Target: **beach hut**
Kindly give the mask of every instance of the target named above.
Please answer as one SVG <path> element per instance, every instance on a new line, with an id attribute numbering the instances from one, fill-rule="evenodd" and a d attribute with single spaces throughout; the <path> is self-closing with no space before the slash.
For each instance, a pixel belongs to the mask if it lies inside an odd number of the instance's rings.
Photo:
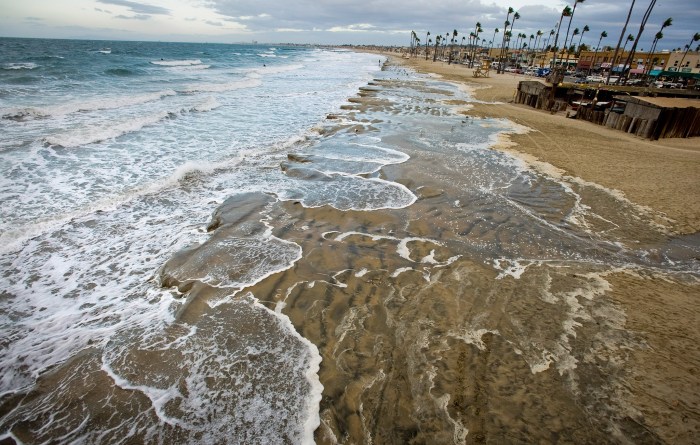
<path id="1" fill-rule="evenodd" d="M 700 136 L 700 100 L 696 99 L 665 97 L 647 97 L 615 96 L 613 106 L 608 110 L 602 124 L 608 127 L 634 134 L 638 136 L 655 140 L 661 138 L 684 138 L 696 136 Z"/>

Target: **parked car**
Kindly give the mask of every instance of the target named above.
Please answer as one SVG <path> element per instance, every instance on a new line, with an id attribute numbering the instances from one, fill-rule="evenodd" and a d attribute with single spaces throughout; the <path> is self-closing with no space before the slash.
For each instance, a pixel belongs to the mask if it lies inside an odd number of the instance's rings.
<path id="1" fill-rule="evenodd" d="M 625 85 L 632 86 L 640 86 L 644 84 L 644 81 L 641 79 L 629 79 L 625 81 Z"/>
<path id="2" fill-rule="evenodd" d="M 678 88 L 683 88 L 684 86 L 683 84 L 679 82 L 661 81 L 656 81 L 651 85 L 657 88 L 669 88 L 673 89 Z"/>
<path id="3" fill-rule="evenodd" d="M 528 67 L 524 72 L 525 75 L 532 76 L 536 76 L 538 71 L 538 68 L 534 67 Z"/>
<path id="4" fill-rule="evenodd" d="M 536 75 L 538 76 L 536 77 L 546 77 L 550 74 L 551 70 L 548 68 L 539 68 Z"/>
<path id="5" fill-rule="evenodd" d="M 601 83 L 605 82 L 605 78 L 603 76 L 597 75 L 589 75 L 591 76 L 587 76 L 585 79 L 587 83 Z"/>
<path id="6" fill-rule="evenodd" d="M 663 88 L 680 89 L 684 87 L 684 85 L 680 82 L 663 82 Z"/>

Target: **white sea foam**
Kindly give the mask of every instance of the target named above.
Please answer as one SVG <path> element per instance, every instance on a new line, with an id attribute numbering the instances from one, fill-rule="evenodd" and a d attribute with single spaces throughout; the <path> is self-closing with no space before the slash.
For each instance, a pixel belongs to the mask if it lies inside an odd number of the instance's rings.
<path id="1" fill-rule="evenodd" d="M 89 112 L 103 110 L 107 110 L 122 109 L 145 103 L 156 101 L 168 96 L 173 96 L 177 94 L 174 90 L 164 90 L 151 93 L 139 94 L 131 96 L 126 94 L 113 97 L 109 97 L 87 98 L 83 100 L 50 106 L 39 107 L 13 108 L 0 109 L 0 116 L 5 119 L 24 119 L 41 118 L 61 116 L 79 112 Z"/>
<path id="2" fill-rule="evenodd" d="M 220 83 L 210 83 L 192 84 L 184 87 L 180 92 L 187 93 L 210 92 L 225 92 L 239 89 L 252 88 L 262 85 L 261 79 L 248 78 L 232 81 Z"/>
<path id="3" fill-rule="evenodd" d="M 166 60 L 152 61 L 149 63 L 156 65 L 171 67 L 180 66 L 189 66 L 198 65 L 202 64 L 202 61 L 198 59 L 190 59 L 186 60 Z"/>
<path id="4" fill-rule="evenodd" d="M 255 328 L 232 333 L 231 320 L 241 314 L 271 321 L 269 310 L 230 298 L 213 307 L 198 304 L 208 314 L 189 326 L 178 320 L 185 304 L 175 289 L 162 290 L 152 277 L 174 252 L 201 243 L 208 235 L 203 228 L 213 208 L 234 190 L 247 189 L 275 193 L 281 185 L 290 194 L 299 180 L 284 177 L 276 167 L 285 150 L 354 92 L 349 85 L 359 77 L 354 56 L 330 61 L 320 51 L 313 70 L 300 64 L 282 67 L 236 67 L 219 70 L 196 68 L 184 75 L 176 71 L 204 64 L 168 59 L 161 69 L 149 69 L 148 85 L 167 85 L 167 93 L 144 91 L 144 76 L 116 78 L 108 91 L 87 83 L 95 99 L 73 99 L 67 103 L 63 84 L 44 86 L 43 103 L 13 95 L 7 106 L 18 110 L 41 109 L 33 115 L 51 119 L 19 118 L 2 123 L 12 131 L 0 134 L 0 142 L 29 140 L 31 144 L 3 153 L 3 197 L 15 214 L 3 214 L 0 259 L 7 276 L 2 312 L 15 320 L 6 331 L 7 345 L 0 352 L 0 393 L 29 390 L 45 370 L 68 366 L 70 382 L 98 393 L 115 389 L 110 387 L 94 389 L 93 375 L 107 373 L 116 387 L 129 388 L 136 399 L 145 395 L 146 412 L 119 417 L 130 410 L 114 399 L 104 400 L 105 413 L 115 419 L 114 430 L 101 429 L 83 415 L 70 425 L 71 411 L 53 417 L 60 402 L 75 396 L 62 384 L 45 392 L 39 404 L 18 407 L 11 415 L 50 418 L 36 433 L 45 435 L 40 441 L 92 442 L 127 441 L 136 429 L 154 442 L 168 443 L 170 428 L 179 428 L 181 441 L 217 443 L 229 439 L 232 422 L 253 441 L 311 443 L 317 423 L 321 388 L 317 378 L 319 352 L 298 338 L 292 355 L 288 347 L 295 334 L 287 319 L 265 325 L 264 335 L 257 336 Z M 243 270 L 244 264 L 230 261 L 241 269 L 237 278 L 216 267 L 195 276 L 221 288 L 252 283 L 288 266 L 302 254 L 296 244 L 272 239 L 268 229 L 263 236 L 237 240 L 223 247 L 224 255 L 251 261 L 255 270 Z M 313 184 L 307 185 L 316 202 L 334 202 L 336 193 L 351 202 L 354 184 L 366 183 L 359 191 L 369 193 L 362 198 L 374 205 L 412 201 L 410 191 L 392 183 L 334 176 L 341 188 L 324 189 L 325 197 L 314 195 Z M 85 358 L 76 354 L 85 349 L 103 360 L 104 368 L 71 368 Z M 176 384 L 142 364 L 167 364 L 180 381 Z M 55 150 L 34 140 L 76 146 L 102 140 L 85 150 Z M 164 359 L 149 362 L 132 358 L 156 350 Z M 230 115 L 190 112 L 214 110 L 219 104 L 235 111 Z M 275 339 L 269 336 L 276 323 L 289 325 Z M 213 378 L 226 380 L 223 387 L 208 387 Z M 328 94 L 306 95 L 307 90 L 328 89 Z M 232 342 L 251 346 L 234 351 L 228 349 Z M 240 78 L 240 72 L 256 72 L 259 78 Z M 330 75 L 318 81 L 318 69 L 327 69 Z M 278 371 L 293 368 L 295 373 L 279 377 Z M 290 84 L 284 72 L 297 69 Z M 233 317 L 227 310 L 247 308 Z M 216 61 L 217 68 L 229 62 L 223 57 Z M 244 91 L 249 86 L 261 86 L 260 91 Z M 246 364 L 252 373 L 239 372 Z M 238 80 L 229 74 L 238 69 Z M 185 118 L 162 122 L 172 116 Z M 134 137 L 119 137 L 131 131 Z"/>
<path id="5" fill-rule="evenodd" d="M 298 180 L 289 183 L 293 187 L 281 189 L 277 192 L 280 199 L 287 201 L 299 201 L 306 207 L 312 208 L 327 205 L 340 210 L 355 210 L 364 211 L 408 207 L 416 201 L 417 197 L 404 185 L 376 178 L 364 178 L 352 175 L 336 174 L 330 174 L 323 180 Z"/>
<path id="6" fill-rule="evenodd" d="M 268 66 L 251 70 L 251 72 L 259 75 L 264 74 L 279 74 L 299 70 L 305 67 L 305 65 L 299 64 L 291 64 L 287 65 L 273 66 Z"/>
<path id="7" fill-rule="evenodd" d="M 212 239 L 198 248 L 194 253 L 192 259 L 171 273 L 181 281 L 199 281 L 213 287 L 233 289 L 237 291 L 255 284 L 271 275 L 289 269 L 302 257 L 302 250 L 298 244 L 268 235 L 248 238 L 233 237 L 222 239 Z M 212 264 L 211 258 L 216 258 L 216 262 Z"/>
<path id="8" fill-rule="evenodd" d="M 25 69 L 30 70 L 35 69 L 39 67 L 40 66 L 36 64 L 31 62 L 16 62 L 14 63 L 6 63 L 2 65 L 2 68 L 6 70 L 20 70 Z"/>
<path id="9" fill-rule="evenodd" d="M 169 69 L 176 72 L 185 72 L 194 71 L 205 70 L 209 69 L 212 65 L 200 64 L 196 64 L 198 65 L 176 66 L 170 66 Z"/>
<path id="10" fill-rule="evenodd" d="M 44 138 L 44 142 L 50 145 L 59 146 L 67 148 L 77 147 L 89 144 L 103 141 L 121 136 L 125 134 L 138 131 L 147 126 L 153 125 L 163 120 L 174 116 L 173 112 L 161 111 L 154 114 L 104 126 L 98 125 L 80 128 L 67 133 L 52 135 Z"/>
<path id="11" fill-rule="evenodd" d="M 302 409 L 304 413 L 303 434 L 300 438 L 302 444 L 314 444 L 314 432 L 320 424 L 319 408 L 324 387 L 320 382 L 318 375 L 322 358 L 318 349 L 315 345 L 298 333 L 294 327 L 290 319 L 285 315 L 268 309 L 256 300 L 255 305 L 275 315 L 280 320 L 280 324 L 284 327 L 301 342 L 305 345 L 309 352 L 310 357 L 307 369 L 305 373 L 305 377 L 310 386 L 310 391 L 304 401 L 305 402 Z"/>
<path id="12" fill-rule="evenodd" d="M 194 106 L 191 110 L 194 111 L 203 112 L 210 111 L 217 108 L 222 105 L 213 97 L 208 97 L 205 101 L 201 103 Z"/>

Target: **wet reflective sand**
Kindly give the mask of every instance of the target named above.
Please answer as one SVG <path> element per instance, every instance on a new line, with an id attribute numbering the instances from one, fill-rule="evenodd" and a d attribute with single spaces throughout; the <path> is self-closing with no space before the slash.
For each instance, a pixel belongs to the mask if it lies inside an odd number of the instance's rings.
<path id="1" fill-rule="evenodd" d="M 309 209 L 287 202 L 274 219 L 286 222 L 276 227 L 282 237 L 301 244 L 304 256 L 293 268 L 252 288 L 253 295 L 288 314 L 299 332 L 318 346 L 322 359 L 319 377 L 324 387 L 318 443 L 692 443 L 700 427 L 697 411 L 698 320 L 698 238 L 691 236 L 670 241 L 656 214 L 595 185 L 544 176 L 502 153 L 489 150 L 484 127 L 509 128 L 505 121 L 476 119 L 455 113 L 453 90 L 429 81 L 383 80 L 364 91 L 356 106 L 347 107 L 347 126 L 327 129 L 327 144 L 360 128 L 358 138 L 370 135 L 412 156 L 406 163 L 383 168 L 379 176 L 406 185 L 419 199 L 407 209 L 344 213 L 330 208 Z"/>

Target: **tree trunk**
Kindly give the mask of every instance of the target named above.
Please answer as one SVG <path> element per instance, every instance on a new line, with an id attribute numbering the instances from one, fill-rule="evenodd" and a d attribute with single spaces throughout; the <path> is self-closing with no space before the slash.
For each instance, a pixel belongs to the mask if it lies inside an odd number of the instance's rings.
<path id="1" fill-rule="evenodd" d="M 632 0 L 632 4 L 631 4 L 625 24 L 623 28 L 618 42 L 616 48 L 613 58 L 613 61 L 616 60 L 619 52 L 620 44 L 622 43 L 622 39 L 625 37 L 626 31 L 633 9 L 636 0 Z M 608 83 L 612 72 L 612 64 L 606 80 L 606 84 Z M 651 0 L 654 1 L 656 0 Z"/>

